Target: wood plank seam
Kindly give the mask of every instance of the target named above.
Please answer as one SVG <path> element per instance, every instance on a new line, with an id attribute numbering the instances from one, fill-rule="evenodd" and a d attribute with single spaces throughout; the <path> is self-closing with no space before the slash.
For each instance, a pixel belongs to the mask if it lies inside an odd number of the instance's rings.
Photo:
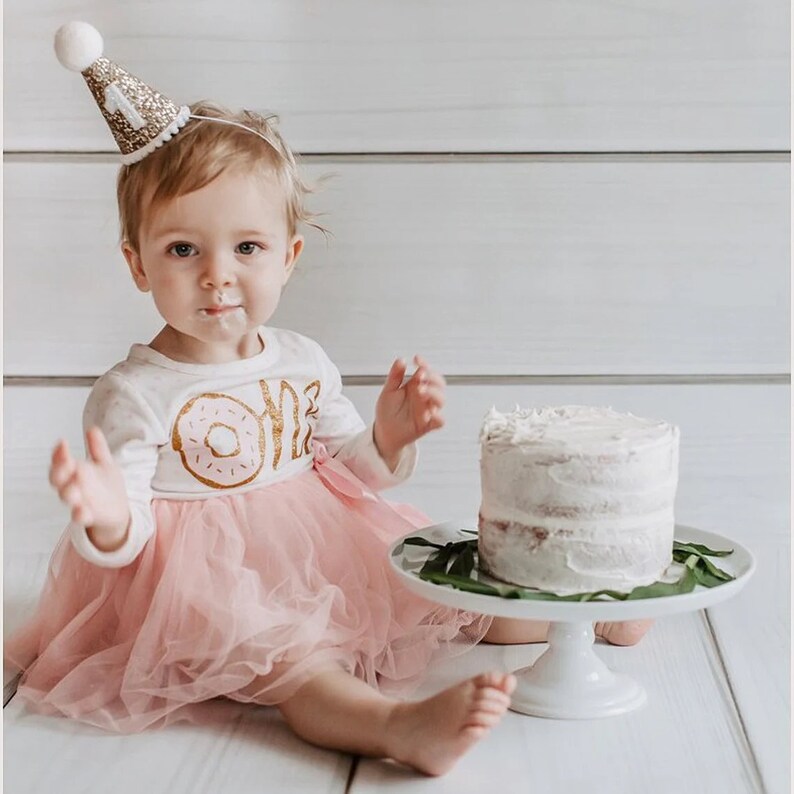
<path id="1" fill-rule="evenodd" d="M 702 610 L 704 623 L 722 672 L 724 684 L 727 688 L 740 729 L 746 745 L 746 751 L 751 761 L 758 791 L 765 794 L 768 790 L 764 783 L 763 777 L 755 750 L 749 736 L 747 729 L 736 695 L 735 691 L 723 652 L 709 614 L 709 609 Z"/>
<path id="2" fill-rule="evenodd" d="M 352 788 L 361 758 L 359 755 L 352 755 L 350 767 L 344 790 L 344 794 L 349 794 Z"/>
<path id="3" fill-rule="evenodd" d="M 462 163 L 492 162 L 509 163 L 540 162 L 552 163 L 589 162 L 607 163 L 640 162 L 736 162 L 747 163 L 770 162 L 790 162 L 790 150 L 662 151 L 625 151 L 589 151 L 554 152 L 534 151 L 513 152 L 463 151 L 435 152 L 401 152 L 395 151 L 350 153 L 336 152 L 295 153 L 297 157 L 306 164 L 330 161 L 349 163 L 440 163 L 449 162 Z M 29 163 L 87 162 L 118 164 L 118 154 L 110 151 L 70 150 L 4 150 L 4 157 L 8 162 Z"/>
<path id="4" fill-rule="evenodd" d="M 15 677 L 4 686 L 3 691 L 3 709 L 12 700 L 16 693 L 18 684 L 22 673 L 18 673 Z"/>
<path id="5" fill-rule="evenodd" d="M 445 375 L 446 385 L 570 385 L 575 384 L 598 385 L 791 385 L 790 373 L 769 373 L 771 374 L 701 375 L 623 375 L 619 374 L 581 375 Z M 57 375 L 30 376 L 7 375 L 3 379 L 3 387 L 91 387 L 99 376 L 79 376 Z M 370 386 L 381 385 L 385 378 L 385 373 L 381 375 L 342 375 L 344 386 Z"/>

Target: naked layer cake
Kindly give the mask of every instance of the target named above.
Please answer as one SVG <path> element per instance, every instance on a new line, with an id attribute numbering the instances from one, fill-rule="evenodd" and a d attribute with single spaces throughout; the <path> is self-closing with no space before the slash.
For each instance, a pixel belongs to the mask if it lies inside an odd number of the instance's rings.
<path id="1" fill-rule="evenodd" d="M 479 563 L 482 570 L 502 581 L 564 595 L 606 589 L 625 592 L 658 580 L 671 563 L 674 526 L 674 501 L 678 477 L 679 429 L 668 422 L 644 419 L 607 408 L 568 406 L 521 410 L 503 414 L 492 409 L 484 420 L 480 439 L 482 499 L 479 520 Z"/>

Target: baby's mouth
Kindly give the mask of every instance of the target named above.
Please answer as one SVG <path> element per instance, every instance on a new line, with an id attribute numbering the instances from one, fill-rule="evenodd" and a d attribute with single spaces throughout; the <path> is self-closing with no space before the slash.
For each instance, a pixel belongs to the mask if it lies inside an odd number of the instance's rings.
<path id="1" fill-rule="evenodd" d="M 234 314 L 239 310 L 242 310 L 242 305 L 239 298 L 233 295 L 219 291 L 216 293 L 208 296 L 212 302 L 209 306 L 203 307 L 199 310 L 201 316 L 209 318 L 224 318 Z"/>
<path id="2" fill-rule="evenodd" d="M 200 309 L 200 314 L 209 317 L 219 317 L 236 311 L 243 308 L 241 305 L 231 305 L 226 304 L 222 305 L 214 306 Z"/>

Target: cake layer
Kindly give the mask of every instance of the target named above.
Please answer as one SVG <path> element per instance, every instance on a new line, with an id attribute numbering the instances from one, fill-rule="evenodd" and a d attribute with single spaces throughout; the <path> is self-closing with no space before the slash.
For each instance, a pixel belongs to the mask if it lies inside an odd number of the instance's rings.
<path id="1" fill-rule="evenodd" d="M 510 583 L 565 595 L 607 589 L 628 593 L 637 586 L 650 584 L 660 579 L 670 563 L 673 538 L 672 515 L 656 524 L 644 527 L 626 527 L 622 530 L 554 529 L 511 522 L 481 518 L 478 549 L 480 569 L 498 579 Z"/>

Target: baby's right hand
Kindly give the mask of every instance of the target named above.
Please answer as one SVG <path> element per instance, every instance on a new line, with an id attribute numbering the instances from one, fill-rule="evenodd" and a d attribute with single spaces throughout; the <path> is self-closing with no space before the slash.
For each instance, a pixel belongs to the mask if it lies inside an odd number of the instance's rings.
<path id="1" fill-rule="evenodd" d="M 89 460 L 78 460 L 73 457 L 64 440 L 59 441 L 53 452 L 49 476 L 50 482 L 57 491 L 61 500 L 70 507 L 72 520 L 91 529 L 91 539 L 100 548 L 120 546 L 126 534 L 130 518 L 129 502 L 121 469 L 113 460 L 105 437 L 99 428 L 91 428 L 86 435 L 86 444 L 89 454 Z"/>

